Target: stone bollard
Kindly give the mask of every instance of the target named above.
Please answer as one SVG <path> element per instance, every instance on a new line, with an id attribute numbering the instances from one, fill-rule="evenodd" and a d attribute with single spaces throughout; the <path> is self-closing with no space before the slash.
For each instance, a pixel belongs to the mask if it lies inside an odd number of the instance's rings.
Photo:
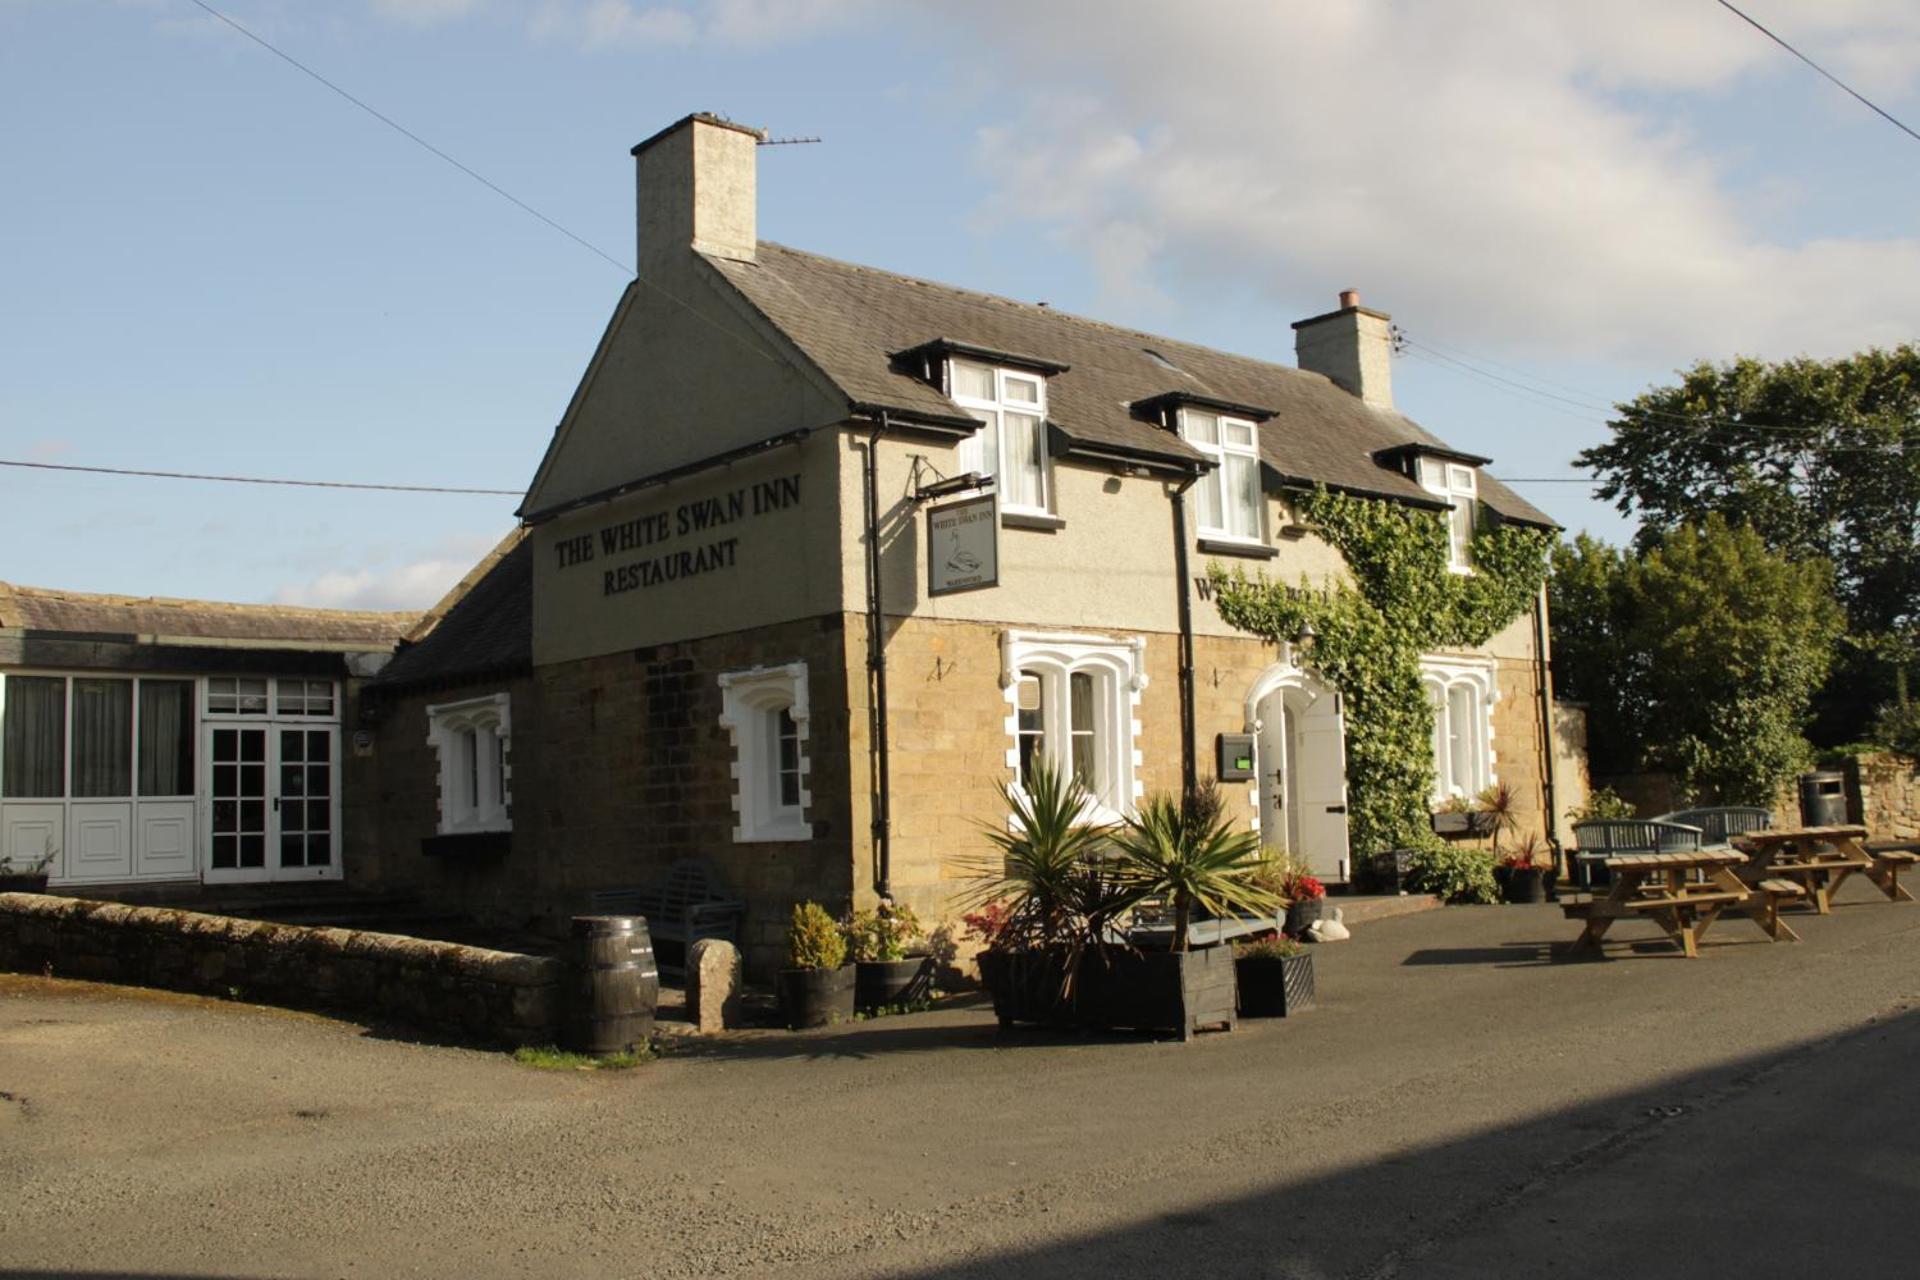
<path id="1" fill-rule="evenodd" d="M 692 944 L 688 954 L 686 996 L 688 1017 L 700 1034 L 714 1034 L 738 1023 L 742 968 L 741 954 L 735 944 L 721 939 L 702 939 Z"/>

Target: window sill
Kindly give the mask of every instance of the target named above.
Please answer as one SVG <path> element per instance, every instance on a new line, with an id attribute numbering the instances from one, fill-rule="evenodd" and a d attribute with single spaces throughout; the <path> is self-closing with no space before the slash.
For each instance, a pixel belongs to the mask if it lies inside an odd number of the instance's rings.
<path id="1" fill-rule="evenodd" d="M 444 833 L 424 838 L 421 843 L 421 850 L 424 856 L 454 860 L 480 860 L 502 857 L 511 851 L 511 829 Z"/>
<path id="2" fill-rule="evenodd" d="M 1066 521 L 1057 515 L 1035 512 L 1003 511 L 1000 516 L 1002 528 L 1024 529 L 1051 532 L 1064 528 Z"/>
<path id="3" fill-rule="evenodd" d="M 1278 549 L 1265 543 L 1245 542 L 1202 536 L 1197 541 L 1198 549 L 1204 554 L 1232 556 L 1257 559 L 1271 559 L 1278 556 Z"/>
<path id="4" fill-rule="evenodd" d="M 734 828 L 733 837 L 735 843 L 807 842 L 814 838 L 812 826 L 804 822 L 764 826 L 751 829 L 740 827 Z"/>

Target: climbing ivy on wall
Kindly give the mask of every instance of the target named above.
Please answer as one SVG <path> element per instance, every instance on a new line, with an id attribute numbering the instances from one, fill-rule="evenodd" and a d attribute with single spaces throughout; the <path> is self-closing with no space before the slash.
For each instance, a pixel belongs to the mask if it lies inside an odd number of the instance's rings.
<path id="1" fill-rule="evenodd" d="M 1228 624 L 1276 643 L 1288 642 L 1310 623 L 1316 637 L 1307 661 L 1345 696 L 1346 718 L 1350 829 L 1358 853 L 1431 844 L 1433 712 L 1421 684 L 1420 657 L 1437 649 L 1480 646 L 1531 607 L 1545 579 L 1551 531 L 1509 524 L 1482 526 L 1471 541 L 1472 574 L 1451 571 L 1446 513 L 1320 489 L 1300 502 L 1301 515 L 1344 556 L 1354 580 L 1321 591 L 1303 580 L 1297 589 L 1210 563 L 1209 572 L 1221 616 Z"/>

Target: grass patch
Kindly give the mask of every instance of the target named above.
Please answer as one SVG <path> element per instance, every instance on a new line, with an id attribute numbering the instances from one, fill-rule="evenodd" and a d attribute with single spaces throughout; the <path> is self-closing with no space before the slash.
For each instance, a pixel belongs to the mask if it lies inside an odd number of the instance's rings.
<path id="1" fill-rule="evenodd" d="M 635 1051 L 603 1056 L 596 1056 L 566 1051 L 550 1045 L 546 1046 L 524 1046 L 514 1051 L 513 1060 L 521 1065 L 541 1070 L 574 1071 L 627 1070 L 640 1065 L 655 1056 L 650 1046 L 642 1046 Z"/>

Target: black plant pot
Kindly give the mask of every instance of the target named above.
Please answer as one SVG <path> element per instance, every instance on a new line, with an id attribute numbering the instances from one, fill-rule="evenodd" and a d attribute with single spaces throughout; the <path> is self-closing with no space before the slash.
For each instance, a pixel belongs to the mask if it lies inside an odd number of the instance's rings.
<path id="1" fill-rule="evenodd" d="M 851 1019 L 855 1011 L 855 965 L 846 965 L 836 969 L 782 969 L 777 976 L 781 1008 L 787 1024 L 792 1029 L 819 1027 Z"/>
<path id="2" fill-rule="evenodd" d="M 45 873 L 13 874 L 0 875 L 0 893 L 17 892 L 21 893 L 44 894 L 47 889 L 49 876 Z"/>
<path id="3" fill-rule="evenodd" d="M 1298 899 L 1288 906 L 1286 918 L 1286 931 L 1295 936 L 1303 936 L 1310 925 L 1322 918 L 1325 899 L 1321 897 Z"/>
<path id="4" fill-rule="evenodd" d="M 1495 870 L 1501 885 L 1503 900 L 1511 904 L 1534 904 L 1545 903 L 1548 899 L 1547 884 L 1548 871 L 1539 867 L 1500 867 Z"/>
<path id="5" fill-rule="evenodd" d="M 862 961 L 856 963 L 855 1004 L 859 1012 L 870 1012 L 884 1008 L 899 1008 L 927 998 L 932 990 L 933 962 L 931 956 L 915 956 L 893 961 Z"/>
<path id="6" fill-rule="evenodd" d="M 1246 1017 L 1280 1017 L 1298 1014 L 1312 1007 L 1315 1001 L 1315 983 L 1312 953 L 1304 953 L 1289 957 L 1257 956 L 1243 957 L 1236 960 L 1239 1012 Z"/>

